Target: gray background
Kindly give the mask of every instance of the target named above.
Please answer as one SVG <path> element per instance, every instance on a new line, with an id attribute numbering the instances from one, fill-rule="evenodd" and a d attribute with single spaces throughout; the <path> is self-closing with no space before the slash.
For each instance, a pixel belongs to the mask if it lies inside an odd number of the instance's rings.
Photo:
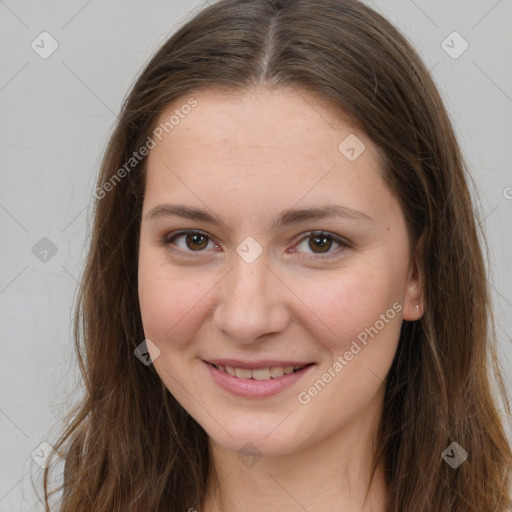
<path id="1" fill-rule="evenodd" d="M 0 268 L 0 512 L 41 510 L 31 484 L 40 482 L 40 468 L 30 455 L 42 442 L 55 443 L 55 430 L 70 405 L 70 394 L 75 390 L 74 399 L 81 395 L 71 339 L 71 318 L 77 283 L 83 266 L 91 219 L 92 194 L 100 161 L 122 101 L 145 61 L 190 14 L 205 3 L 201 1 L 156 0 L 146 1 L 55 1 L 49 4 L 34 1 L 0 0 L 0 120 L 1 173 L 0 194 L 1 263 Z M 509 222 L 512 217 L 512 69 L 509 58 L 512 53 L 512 0 L 380 0 L 369 3 L 396 24 L 413 43 L 432 72 L 447 106 L 478 189 L 478 202 L 490 248 L 490 283 L 493 293 L 501 362 L 505 368 L 508 388 L 512 391 L 512 273 L 510 269 L 512 250 Z M 33 40 L 39 53 L 52 49 L 46 31 L 57 41 L 58 49 L 44 60 L 31 46 Z M 456 30 L 469 45 L 466 51 L 456 58 L 452 57 L 463 49 L 464 41 L 449 35 Z"/>

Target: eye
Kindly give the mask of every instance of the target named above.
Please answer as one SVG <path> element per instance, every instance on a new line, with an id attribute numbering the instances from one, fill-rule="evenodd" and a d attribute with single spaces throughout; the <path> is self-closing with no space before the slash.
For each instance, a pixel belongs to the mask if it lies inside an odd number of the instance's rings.
<path id="1" fill-rule="evenodd" d="M 184 231 L 172 234 L 161 241 L 164 245 L 175 246 L 170 248 L 172 251 L 190 256 L 196 256 L 192 253 L 204 252 L 202 251 L 207 248 L 209 243 L 213 244 L 214 247 L 217 247 L 206 233 L 194 230 L 184 230 Z M 175 242 L 182 239 L 181 243 Z"/>
<path id="2" fill-rule="evenodd" d="M 309 232 L 306 237 L 303 237 L 295 247 L 304 250 L 310 249 L 312 251 L 309 256 L 305 256 L 306 259 L 319 259 L 337 256 L 341 248 L 348 248 L 353 246 L 348 241 L 334 234 L 319 231 L 317 232 Z M 333 248 L 333 244 L 336 244 L 335 250 L 330 250 Z"/>
<path id="3" fill-rule="evenodd" d="M 326 259 L 331 257 L 338 256 L 341 249 L 353 247 L 350 242 L 337 235 L 320 231 L 308 233 L 300 239 L 293 249 L 286 252 L 306 252 L 309 248 L 311 253 L 300 257 L 313 260 L 318 259 Z M 209 235 L 201 231 L 195 230 L 184 230 L 176 233 L 172 233 L 162 240 L 162 244 L 169 247 L 172 252 L 182 255 L 195 257 L 198 256 L 207 249 L 220 248 L 213 241 Z M 334 244 L 338 246 L 332 250 Z"/>

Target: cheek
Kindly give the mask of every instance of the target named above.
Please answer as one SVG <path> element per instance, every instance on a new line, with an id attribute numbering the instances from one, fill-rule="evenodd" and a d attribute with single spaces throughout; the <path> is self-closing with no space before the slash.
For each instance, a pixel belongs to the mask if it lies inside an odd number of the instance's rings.
<path id="1" fill-rule="evenodd" d="M 313 287 L 309 281 L 304 282 L 297 294 L 306 298 L 305 302 L 310 310 L 311 324 L 310 328 L 317 332 L 319 341 L 333 353 L 339 354 L 349 349 L 353 340 L 359 339 L 364 341 L 366 331 L 377 323 L 377 330 L 390 331 L 387 326 L 400 322 L 399 303 L 401 296 L 397 287 L 392 281 L 394 277 L 383 271 L 370 267 L 363 269 L 340 272 L 336 275 L 332 274 L 316 281 Z M 383 314 L 385 318 L 381 320 Z M 382 328 L 384 323 L 386 328 Z"/>
<path id="2" fill-rule="evenodd" d="M 303 384 L 299 402 L 307 407 L 308 420 L 317 431 L 328 429 L 335 430 L 356 415 L 372 401 L 383 384 L 397 349 L 402 319 L 402 308 L 400 292 L 391 273 L 368 267 L 357 272 L 348 272 L 335 279 L 331 278 L 308 295 L 308 304 L 318 317 L 311 321 L 322 326 L 322 335 L 314 339 L 327 350 L 328 356 L 324 358 L 315 378 Z M 325 410 L 333 411 L 332 422 L 325 422 Z"/>
<path id="3" fill-rule="evenodd" d="M 179 349 L 187 345 L 187 341 L 199 324 L 198 317 L 202 309 L 201 305 L 205 300 L 209 288 L 206 283 L 193 277 L 186 272 L 178 274 L 170 271 L 170 267 L 157 258 L 151 256 L 150 252 L 141 251 L 139 262 L 139 275 L 138 279 L 140 308 L 145 336 L 153 341 L 162 349 Z"/>

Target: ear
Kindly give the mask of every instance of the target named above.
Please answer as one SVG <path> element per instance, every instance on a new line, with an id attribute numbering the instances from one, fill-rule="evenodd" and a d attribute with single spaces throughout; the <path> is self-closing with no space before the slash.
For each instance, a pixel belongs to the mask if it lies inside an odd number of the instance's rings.
<path id="1" fill-rule="evenodd" d="M 415 249 L 413 257 L 410 263 L 405 292 L 403 314 L 403 319 L 406 320 L 412 321 L 420 319 L 423 315 L 424 309 L 424 277 L 419 267 L 419 261 L 420 257 L 423 253 L 426 232 L 424 231 L 420 237 Z"/>

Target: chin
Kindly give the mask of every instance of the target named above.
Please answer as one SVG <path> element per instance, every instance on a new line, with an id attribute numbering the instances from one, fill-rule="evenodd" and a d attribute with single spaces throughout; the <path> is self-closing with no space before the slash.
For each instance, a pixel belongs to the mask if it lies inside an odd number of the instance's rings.
<path id="1" fill-rule="evenodd" d="M 293 424 L 283 425 L 287 422 L 286 414 L 278 419 L 266 422 L 262 421 L 240 421 L 235 425 L 231 424 L 228 433 L 217 426 L 213 429 L 206 430 L 209 437 L 214 443 L 237 453 L 239 457 L 245 454 L 256 455 L 262 457 L 276 457 L 288 455 L 303 448 L 307 441 L 304 437 L 306 433 L 304 429 L 296 428 Z M 303 434 L 298 435 L 299 431 Z"/>

